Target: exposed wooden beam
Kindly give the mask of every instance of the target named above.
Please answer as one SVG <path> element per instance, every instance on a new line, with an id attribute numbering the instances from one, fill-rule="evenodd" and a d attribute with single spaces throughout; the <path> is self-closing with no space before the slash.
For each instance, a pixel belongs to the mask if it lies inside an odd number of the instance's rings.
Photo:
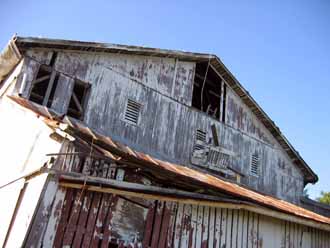
<path id="1" fill-rule="evenodd" d="M 54 170 L 49 170 L 49 173 L 57 176 L 60 180 L 64 180 L 68 183 L 74 182 L 79 184 L 86 184 L 88 187 L 98 185 L 104 188 L 108 187 L 115 189 L 128 190 L 136 192 L 149 193 L 157 194 L 162 195 L 169 195 L 182 198 L 202 199 L 205 200 L 216 201 L 240 203 L 244 201 L 235 200 L 214 196 L 202 194 L 169 188 L 165 188 L 154 186 L 128 182 L 120 181 L 112 179 L 108 179 L 97 177 L 89 176 L 79 173 L 66 172 Z"/>
<path id="2" fill-rule="evenodd" d="M 48 86 L 46 91 L 42 105 L 46 106 L 48 102 L 51 92 L 51 90 L 52 90 L 56 75 L 56 73 L 57 72 L 53 71 L 52 72 Z"/>
<path id="3" fill-rule="evenodd" d="M 72 93 L 72 97 L 74 101 L 75 105 L 76 105 L 80 112 L 81 114 L 83 111 L 83 110 L 82 106 L 81 106 L 79 101 L 75 93 L 73 91 Z"/>
<path id="4" fill-rule="evenodd" d="M 200 205 L 212 207 L 226 208 L 231 209 L 242 209 L 267 216 L 279 219 L 296 223 L 303 225 L 328 231 L 330 231 L 330 225 L 321 223 L 311 220 L 276 211 L 262 207 L 244 204 L 221 202 L 205 200 L 177 197 L 155 194 L 136 192 L 125 190 L 120 189 L 108 188 L 97 186 L 87 186 L 82 183 L 78 183 L 60 182 L 59 185 L 68 188 L 83 189 L 91 191 L 121 195 L 135 197 L 152 200 L 157 200 L 175 202 L 186 204 Z"/>
<path id="5" fill-rule="evenodd" d="M 50 75 L 46 75 L 44 76 L 34 80 L 32 84 L 34 85 L 44 81 L 45 80 L 49 79 L 50 77 Z"/>
<path id="6" fill-rule="evenodd" d="M 217 87 L 216 83 L 213 82 L 207 79 L 206 78 L 205 82 L 214 86 L 215 87 Z M 195 77 L 199 78 L 200 80 L 204 80 L 204 76 L 201 75 L 197 73 L 195 73 Z"/>
<path id="7" fill-rule="evenodd" d="M 213 125 L 212 123 L 211 128 L 213 139 L 213 141 L 215 146 L 219 146 L 220 144 L 218 136 L 217 129 L 214 123 Z"/>

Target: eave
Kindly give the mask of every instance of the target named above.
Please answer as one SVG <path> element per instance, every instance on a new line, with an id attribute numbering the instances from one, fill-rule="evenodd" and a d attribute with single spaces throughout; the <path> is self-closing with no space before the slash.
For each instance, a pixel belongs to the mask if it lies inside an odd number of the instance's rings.
<path id="1" fill-rule="evenodd" d="M 121 45 L 108 43 L 88 42 L 69 40 L 52 39 L 44 38 L 22 37 L 14 37 L 7 47 L 4 51 L 14 44 L 22 54 L 28 49 L 39 49 L 62 50 L 85 52 L 110 53 L 131 54 L 138 55 L 176 58 L 180 60 L 197 62 L 210 61 L 211 65 L 221 78 L 223 78 L 227 84 L 242 100 L 269 131 L 282 148 L 288 155 L 292 161 L 302 172 L 304 176 L 304 183 L 315 183 L 318 181 L 318 177 L 311 168 L 304 160 L 287 139 L 274 122 L 257 103 L 249 93 L 239 82 L 234 76 L 216 55 L 201 53 L 196 53 L 173 50 L 159 49 L 155 48 Z M 4 77 L 6 73 L 10 73 L 7 68 L 2 75 L 0 69 L 0 85 L 1 83 L 1 76 Z M 17 61 L 17 53 L 13 54 L 16 59 Z M 5 60 L 0 58 L 0 63 Z"/>

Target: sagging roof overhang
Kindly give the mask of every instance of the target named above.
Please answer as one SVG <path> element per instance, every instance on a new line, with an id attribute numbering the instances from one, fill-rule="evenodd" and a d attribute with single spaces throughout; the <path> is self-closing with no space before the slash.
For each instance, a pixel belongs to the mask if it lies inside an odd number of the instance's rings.
<path id="1" fill-rule="evenodd" d="M 302 172 L 304 176 L 304 183 L 315 183 L 318 181 L 318 177 L 282 133 L 276 125 L 257 103 L 249 93 L 239 82 L 216 55 L 201 53 L 196 53 L 152 48 L 135 46 L 120 45 L 107 43 L 87 42 L 67 40 L 51 39 L 27 37 L 15 37 L 13 40 L 15 44 L 22 53 L 26 50 L 32 48 L 36 48 L 56 50 L 64 50 L 108 53 L 117 53 L 151 56 L 175 58 L 186 61 L 192 61 L 197 62 L 210 61 L 210 64 L 217 73 L 227 84 L 242 100 L 271 133 L 293 162 Z"/>
<path id="2" fill-rule="evenodd" d="M 21 55 L 17 47 L 16 46 L 14 38 L 13 40 L 10 40 L 8 44 L 5 48 L 0 54 L 0 85 L 1 87 L 1 83 L 14 68 L 19 62 L 21 58 Z"/>
<path id="3" fill-rule="evenodd" d="M 112 159 L 120 159 L 126 163 L 138 166 L 162 175 L 167 175 L 169 179 L 173 179 L 187 183 L 200 185 L 204 187 L 231 195 L 235 198 L 250 202 L 269 209 L 286 213 L 286 218 L 293 216 L 313 221 L 322 225 L 322 229 L 330 230 L 330 218 L 325 217 L 285 201 L 277 199 L 273 197 L 256 192 L 231 182 L 227 181 L 221 179 L 184 166 L 162 161 L 140 152 L 136 151 L 125 145 L 115 141 L 110 137 L 102 135 L 86 126 L 81 122 L 65 116 L 61 116 L 45 107 L 34 103 L 20 97 L 9 97 L 14 101 L 26 109 L 30 110 L 38 116 L 42 116 L 45 123 L 52 128 L 56 129 L 73 137 L 84 140 L 91 145 L 99 146 L 104 151 L 104 155 Z"/>

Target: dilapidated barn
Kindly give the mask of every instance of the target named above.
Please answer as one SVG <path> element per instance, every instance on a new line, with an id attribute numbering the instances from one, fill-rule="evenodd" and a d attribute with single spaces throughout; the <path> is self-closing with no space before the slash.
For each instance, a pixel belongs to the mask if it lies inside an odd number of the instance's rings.
<path id="1" fill-rule="evenodd" d="M 318 182 L 317 176 L 267 115 L 219 59 L 214 55 L 109 44 L 36 38 L 14 37 L 0 55 L 0 143 L 1 149 L 0 164 L 3 169 L 0 177 L 1 215 L 0 241 L 4 247 L 186 247 L 259 247 L 289 248 L 298 247 L 330 247 L 330 221 L 328 208 L 302 198 L 305 184 Z"/>

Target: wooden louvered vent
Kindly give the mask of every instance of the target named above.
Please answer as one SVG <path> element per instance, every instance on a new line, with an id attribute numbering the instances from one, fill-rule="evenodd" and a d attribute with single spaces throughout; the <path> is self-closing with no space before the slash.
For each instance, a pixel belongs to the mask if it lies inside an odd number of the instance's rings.
<path id="1" fill-rule="evenodd" d="M 230 154 L 225 153 L 214 149 L 210 149 L 208 156 L 208 162 L 211 166 L 218 167 L 223 167 L 225 168 L 230 165 Z"/>
<path id="2" fill-rule="evenodd" d="M 255 153 L 255 154 L 252 155 L 251 160 L 251 166 L 250 171 L 252 175 L 257 176 L 259 175 L 259 168 L 260 160 L 259 155 Z"/>
<path id="3" fill-rule="evenodd" d="M 197 129 L 196 131 L 195 142 L 193 151 L 195 151 L 193 152 L 203 150 L 205 149 L 206 141 L 206 132 L 205 132 L 201 130 Z"/>
<path id="4" fill-rule="evenodd" d="M 132 124 L 136 125 L 138 124 L 141 108 L 142 105 L 139 103 L 130 99 L 128 99 L 126 107 L 124 120 L 129 123 Z"/>

